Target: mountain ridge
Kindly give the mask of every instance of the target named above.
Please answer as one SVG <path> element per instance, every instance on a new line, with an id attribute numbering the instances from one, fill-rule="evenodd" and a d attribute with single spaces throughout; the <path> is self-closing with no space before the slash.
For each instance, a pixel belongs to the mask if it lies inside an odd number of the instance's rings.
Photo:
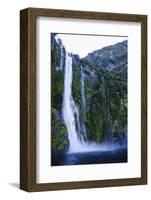
<path id="1" fill-rule="evenodd" d="M 88 54 L 86 57 L 82 58 L 82 60 L 85 60 L 89 62 L 98 66 L 99 67 L 106 68 L 107 70 L 111 70 L 122 65 L 127 65 L 127 40 L 122 41 L 124 42 L 120 42 L 113 45 L 107 46 L 89 53 Z"/>

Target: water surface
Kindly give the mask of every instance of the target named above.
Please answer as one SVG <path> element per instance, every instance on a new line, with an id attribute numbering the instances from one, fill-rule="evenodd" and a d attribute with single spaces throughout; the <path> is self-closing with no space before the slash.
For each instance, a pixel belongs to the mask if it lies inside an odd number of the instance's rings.
<path id="1" fill-rule="evenodd" d="M 122 163 L 127 162 L 127 148 L 117 148 L 119 149 L 112 150 L 100 151 L 86 152 L 82 152 L 68 153 L 64 155 L 55 155 L 55 157 L 53 156 L 52 164 L 53 166 L 66 165 L 71 165 L 88 164 L 97 164 L 114 163 Z"/>

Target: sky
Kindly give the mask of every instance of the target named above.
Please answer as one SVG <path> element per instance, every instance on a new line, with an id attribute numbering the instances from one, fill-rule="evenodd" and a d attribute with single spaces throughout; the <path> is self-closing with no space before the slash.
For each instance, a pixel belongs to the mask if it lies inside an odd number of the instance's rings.
<path id="1" fill-rule="evenodd" d="M 92 52 L 95 50 L 100 49 L 106 46 L 113 45 L 119 42 L 121 42 L 128 39 L 127 37 L 113 36 L 101 36 L 87 35 L 69 34 L 58 34 L 58 37 L 62 40 L 63 44 L 68 52 L 72 52 L 74 54 L 78 54 L 80 57 L 81 58 L 85 57 L 87 54 Z"/>

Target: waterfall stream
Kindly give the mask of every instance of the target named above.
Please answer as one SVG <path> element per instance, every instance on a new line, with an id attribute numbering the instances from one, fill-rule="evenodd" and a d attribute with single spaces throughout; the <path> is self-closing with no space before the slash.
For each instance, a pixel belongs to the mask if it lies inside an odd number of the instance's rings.
<path id="1" fill-rule="evenodd" d="M 77 151 L 77 149 L 81 148 L 81 144 L 79 139 L 78 138 L 78 134 L 76 130 L 76 122 L 75 115 L 77 119 L 79 117 L 78 112 L 78 110 L 73 99 L 72 94 L 72 58 L 66 51 L 65 67 L 64 84 L 64 89 L 63 106 L 63 116 L 66 126 L 67 126 L 68 136 L 70 144 L 69 150 L 70 152 Z"/>

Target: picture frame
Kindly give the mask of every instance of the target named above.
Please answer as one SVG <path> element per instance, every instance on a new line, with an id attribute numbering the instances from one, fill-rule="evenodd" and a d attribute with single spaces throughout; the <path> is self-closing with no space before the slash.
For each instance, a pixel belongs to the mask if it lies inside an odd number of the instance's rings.
<path id="1" fill-rule="evenodd" d="M 122 186 L 147 184 L 147 15 L 129 14 L 110 13 L 83 11 L 63 10 L 32 8 L 28 8 L 20 11 L 20 189 L 30 192 L 40 191 L 72 189 L 91 188 Z M 37 42 L 37 19 L 44 16 L 44 20 L 49 18 L 58 18 L 63 20 L 68 19 L 72 22 L 72 20 L 87 20 L 100 22 L 100 21 L 114 23 L 118 22 L 122 23 L 126 22 L 133 26 L 133 23 L 140 23 L 140 51 L 140 69 L 141 73 L 140 84 L 141 94 L 140 98 L 141 106 L 140 112 L 141 120 L 140 118 L 141 124 L 138 124 L 140 131 L 140 166 L 138 167 L 140 170 L 140 176 L 136 177 L 116 178 L 103 179 L 99 180 L 95 178 L 94 179 L 73 181 L 72 179 L 69 181 L 58 181 L 37 183 L 37 160 L 38 156 L 37 143 L 37 122 L 36 118 L 38 113 L 37 110 L 37 89 L 38 85 L 37 66 Z"/>

